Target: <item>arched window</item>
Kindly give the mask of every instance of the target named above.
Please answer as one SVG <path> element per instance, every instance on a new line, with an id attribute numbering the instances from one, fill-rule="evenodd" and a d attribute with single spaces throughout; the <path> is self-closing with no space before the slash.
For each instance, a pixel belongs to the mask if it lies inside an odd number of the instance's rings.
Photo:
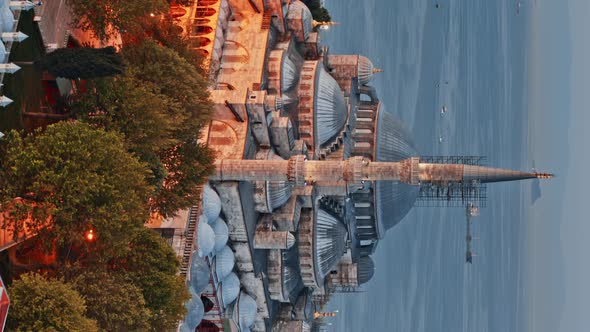
<path id="1" fill-rule="evenodd" d="M 205 57 L 209 55 L 209 52 L 207 50 L 201 49 L 197 49 L 197 52 L 200 52 L 198 53 Z"/>
<path id="2" fill-rule="evenodd" d="M 187 11 L 184 8 L 175 6 L 170 8 L 170 14 L 173 18 L 177 18 L 181 17 L 185 15 Z"/>
<path id="3" fill-rule="evenodd" d="M 191 38 L 189 41 L 189 45 L 193 48 L 197 48 L 206 46 L 210 44 L 211 43 L 211 39 L 203 37 L 194 37 L 196 38 Z"/>
<path id="4" fill-rule="evenodd" d="M 213 28 L 203 25 L 196 25 L 198 26 L 193 26 L 193 34 L 196 35 L 204 35 L 213 32 Z"/>
<path id="5" fill-rule="evenodd" d="M 209 6 L 214 4 L 218 2 L 218 0 L 199 0 L 198 2 L 198 6 Z"/>
<path id="6" fill-rule="evenodd" d="M 217 12 L 212 8 L 198 8 L 196 9 L 195 18 L 204 17 L 208 17 L 213 15 Z"/>
<path id="7" fill-rule="evenodd" d="M 368 129 L 355 129 L 355 134 L 372 134 L 372 130 Z"/>
<path id="8" fill-rule="evenodd" d="M 205 18 L 197 18 L 199 19 L 195 19 L 194 22 L 197 25 L 201 25 L 206 24 L 210 22 L 210 20 Z"/>

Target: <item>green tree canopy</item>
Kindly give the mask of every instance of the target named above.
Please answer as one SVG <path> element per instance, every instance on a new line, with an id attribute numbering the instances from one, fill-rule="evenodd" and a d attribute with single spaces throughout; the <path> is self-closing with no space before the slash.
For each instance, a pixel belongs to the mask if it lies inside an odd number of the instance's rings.
<path id="1" fill-rule="evenodd" d="M 321 5 L 321 4 L 320 0 L 302 0 L 304 3 L 310 10 L 312 14 L 313 19 L 320 22 L 327 22 L 331 21 L 331 17 L 327 9 Z"/>
<path id="2" fill-rule="evenodd" d="M 115 47 L 95 48 L 84 47 L 82 48 L 61 48 L 47 54 L 39 60 L 35 61 L 35 65 L 40 69 L 49 71 L 53 76 L 73 79 L 87 79 L 99 77 L 112 76 L 121 74 L 125 71 L 125 66 L 121 55 L 117 53 Z"/>
<path id="3" fill-rule="evenodd" d="M 9 289 L 11 304 L 7 321 L 7 328 L 12 331 L 77 331 L 81 332 L 98 331 L 96 321 L 85 316 L 86 306 L 84 298 L 70 285 L 56 279 L 47 279 L 38 274 L 31 273 L 22 275 L 20 279 L 15 281 Z"/>
<path id="4" fill-rule="evenodd" d="M 126 76 L 97 80 L 90 83 L 90 92 L 81 96 L 73 106 L 74 111 L 80 119 L 109 130 L 119 131 L 124 135 L 129 150 L 137 155 L 142 161 L 147 163 L 153 174 L 149 182 L 157 188 L 150 202 L 151 209 L 167 216 L 192 205 L 198 200 L 198 186 L 202 184 L 206 176 L 213 171 L 213 154 L 206 146 L 196 143 L 195 138 L 185 137 L 185 132 L 194 125 L 189 123 L 192 115 L 174 99 L 161 93 L 159 88 L 153 83 L 140 81 L 134 76 Z"/>
<path id="5" fill-rule="evenodd" d="M 105 40 L 114 37 L 120 32 L 135 32 L 141 28 L 140 22 L 146 19 L 151 14 L 159 15 L 165 12 L 169 7 L 168 2 L 161 0 L 127 1 L 115 0 L 66 0 L 71 8 L 75 18 L 77 27 L 87 31 L 92 31 L 95 36 L 101 40 Z"/>
<path id="6" fill-rule="evenodd" d="M 145 180 L 151 175 L 145 165 L 125 150 L 121 137 L 117 133 L 96 129 L 80 122 L 61 122 L 50 126 L 44 132 L 38 131 L 22 139 L 16 132 L 10 132 L 3 141 L 5 154 L 0 172 L 0 202 L 11 214 L 3 226 L 17 233 L 27 224 L 29 229 L 38 230 L 44 243 L 51 244 L 54 239 L 58 245 L 72 244 L 84 246 L 84 233 L 90 228 L 94 229 L 98 239 L 92 248 L 102 251 L 102 255 L 125 252 L 128 232 L 142 226 L 147 217 L 147 202 L 152 190 Z M 14 203 L 15 197 L 20 197 L 25 200 Z M 47 227 L 48 216 L 51 216 L 51 226 Z"/>
<path id="7" fill-rule="evenodd" d="M 94 269 L 86 267 L 77 266 L 69 269 L 65 274 L 69 276 L 69 281 L 73 286 L 86 300 L 87 311 L 86 316 L 96 321 L 100 330 L 105 331 L 144 331 L 149 329 L 149 322 L 151 313 L 145 306 L 145 302 L 141 290 L 118 275 L 113 274 L 103 269 Z"/>
<path id="8" fill-rule="evenodd" d="M 177 135 L 182 135 L 182 139 L 195 138 L 205 122 L 209 120 L 212 113 L 212 106 L 209 96 L 207 79 L 190 63 L 173 50 L 160 45 L 150 38 L 133 47 L 127 47 L 123 50 L 123 54 L 130 68 L 133 68 L 132 75 L 139 80 L 150 83 L 159 88 L 160 93 L 173 99 L 189 112 L 190 117 L 183 127 L 177 129 Z"/>
<path id="9" fill-rule="evenodd" d="M 181 142 L 175 135 L 176 128 L 181 128 L 191 115 L 175 101 L 171 98 L 160 93 L 158 88 L 151 83 L 139 81 L 131 76 L 121 76 L 116 78 L 107 78 L 88 82 L 88 92 L 76 97 L 76 101 L 71 106 L 75 116 L 79 119 L 110 131 L 117 131 L 124 135 L 126 145 L 130 151 L 137 155 L 140 160 L 147 163 L 153 174 L 148 182 L 159 189 L 167 172 L 160 159 L 160 152 L 173 147 Z"/>
<path id="10" fill-rule="evenodd" d="M 169 245 L 156 233 L 149 229 L 145 228 L 135 233 L 130 245 L 130 249 L 127 256 L 112 263 L 115 271 L 141 289 L 147 308 L 152 312 L 149 321 L 150 329 L 154 331 L 164 331 L 173 329 L 179 320 L 183 318 L 185 314 L 184 304 L 190 297 L 184 280 L 178 274 L 179 262 L 175 253 Z"/>

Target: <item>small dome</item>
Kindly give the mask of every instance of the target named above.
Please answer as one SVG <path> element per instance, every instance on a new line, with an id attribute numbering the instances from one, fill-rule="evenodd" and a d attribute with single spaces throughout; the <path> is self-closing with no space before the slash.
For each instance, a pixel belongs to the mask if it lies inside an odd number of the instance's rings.
<path id="1" fill-rule="evenodd" d="M 213 251 L 215 244 L 215 235 L 213 230 L 210 225 L 206 223 L 207 218 L 202 215 L 199 219 L 197 240 L 197 244 L 198 248 L 199 256 L 204 257 L 208 255 Z"/>
<path id="2" fill-rule="evenodd" d="M 347 120 L 348 114 L 344 96 L 336 80 L 325 70 L 323 64 L 318 63 L 317 67 L 315 88 L 314 95 L 314 100 L 315 130 L 316 142 L 322 145 L 341 132 Z"/>
<path id="3" fill-rule="evenodd" d="M 1 13 L 1 17 L 0 21 L 2 25 L 2 28 L 4 32 L 8 32 L 12 31 L 13 26 L 15 18 L 13 12 L 12 12 L 7 4 L 8 1 L 5 1 L 3 5 L 0 7 Z"/>
<path id="4" fill-rule="evenodd" d="M 377 181 L 375 185 L 376 208 L 377 214 L 377 223 L 380 239 L 384 236 L 386 230 L 391 228 L 401 221 L 414 205 L 419 193 L 419 186 L 411 185 L 395 181 Z M 404 127 L 402 123 L 386 110 L 380 109 L 378 114 L 376 142 L 376 161 L 384 161 L 397 162 L 418 155 L 408 130 Z"/>
<path id="5" fill-rule="evenodd" d="M 287 236 L 286 245 L 287 249 L 288 249 L 292 248 L 296 241 L 295 236 L 290 232 L 288 232 Z"/>
<path id="6" fill-rule="evenodd" d="M 290 57 L 288 51 L 284 51 L 282 59 L 281 70 L 281 92 L 285 92 L 291 89 L 296 86 L 299 80 L 299 74 L 300 72 L 296 65 Z"/>
<path id="7" fill-rule="evenodd" d="M 357 77 L 359 85 L 364 85 L 368 83 L 372 78 L 374 73 L 374 68 L 375 70 L 373 63 L 367 57 L 363 56 L 359 56 L 358 59 L 357 73 Z"/>
<path id="8" fill-rule="evenodd" d="M 220 215 L 221 209 L 221 201 L 219 195 L 208 185 L 203 186 L 202 207 L 202 214 L 206 216 L 209 223 L 214 223 Z"/>
<path id="9" fill-rule="evenodd" d="M 368 256 L 362 256 L 359 260 L 357 267 L 357 279 L 359 285 L 363 284 L 369 281 L 373 277 L 375 269 L 374 261 Z"/>
<path id="10" fill-rule="evenodd" d="M 217 277 L 217 280 L 222 280 L 231 273 L 234 267 L 235 263 L 235 259 L 233 251 L 227 245 L 222 250 L 218 252 L 216 256 L 213 258 L 213 262 L 212 264 L 215 268 L 215 273 Z"/>
<path id="11" fill-rule="evenodd" d="M 192 256 L 190 273 L 190 284 L 195 293 L 199 294 L 203 292 L 209 283 L 210 277 L 210 268 L 205 259 L 201 257 L 199 257 L 197 252 L 195 251 Z"/>
<path id="12" fill-rule="evenodd" d="M 302 23 L 303 35 L 304 40 L 308 39 L 309 34 L 313 29 L 313 17 L 311 12 L 307 6 L 302 2 L 298 0 L 294 0 L 296 1 L 291 2 L 289 6 L 287 15 L 287 19 L 296 19 L 300 18 Z"/>
<path id="13" fill-rule="evenodd" d="M 324 278 L 336 265 L 344 253 L 347 231 L 345 225 L 336 217 L 322 209 L 318 207 L 316 218 L 314 234 L 314 263 L 316 271 L 316 278 Z"/>
<path id="14" fill-rule="evenodd" d="M 204 317 L 204 308 L 203 304 L 198 296 L 193 296 L 193 298 L 186 303 L 185 306 L 186 310 L 186 314 L 182 325 L 190 331 L 194 331 Z"/>
<path id="15" fill-rule="evenodd" d="M 234 317 L 234 321 L 235 320 L 239 322 L 239 326 L 241 330 L 247 329 L 253 325 L 256 320 L 257 310 L 257 305 L 254 299 L 249 295 L 242 291 L 239 296 L 237 301 L 235 305 L 237 306 L 237 320 Z M 234 315 L 236 315 L 236 311 L 234 311 Z"/>
<path id="16" fill-rule="evenodd" d="M 223 302 L 223 307 L 226 308 L 230 304 L 235 301 L 239 293 L 240 289 L 240 282 L 238 276 L 232 272 L 224 279 L 219 283 L 218 290 L 218 294 L 220 294 Z"/>
<path id="17" fill-rule="evenodd" d="M 215 235 L 215 240 L 214 251 L 217 252 L 221 250 L 226 244 L 228 240 L 228 227 L 224 220 L 222 218 L 218 218 L 216 222 L 215 223 L 211 225 Z"/>

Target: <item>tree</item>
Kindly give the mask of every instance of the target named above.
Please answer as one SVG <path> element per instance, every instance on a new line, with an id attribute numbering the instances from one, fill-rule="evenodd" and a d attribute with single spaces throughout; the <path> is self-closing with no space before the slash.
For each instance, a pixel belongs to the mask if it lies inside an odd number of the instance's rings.
<path id="1" fill-rule="evenodd" d="M 130 245 L 128 255 L 113 262 L 114 272 L 119 274 L 141 289 L 147 307 L 151 312 L 149 323 L 150 329 L 154 331 L 164 331 L 174 329 L 176 325 L 185 315 L 184 303 L 190 298 L 184 279 L 177 275 L 179 267 L 179 262 L 175 253 L 172 249 L 158 234 L 147 228 L 143 228 L 135 233 Z"/>
<path id="2" fill-rule="evenodd" d="M 85 316 L 86 308 L 85 301 L 81 295 L 68 284 L 58 279 L 46 279 L 38 274 L 31 273 L 22 275 L 20 280 L 16 280 L 9 289 L 11 304 L 7 321 L 8 330 L 21 331 L 78 331 L 82 332 L 93 331 L 98 331 L 96 321 Z"/>
<path id="3" fill-rule="evenodd" d="M 102 256 L 122 254 L 126 250 L 129 232 L 142 227 L 147 217 L 147 202 L 152 190 L 145 180 L 151 175 L 145 165 L 125 150 L 121 137 L 116 133 L 92 128 L 86 124 L 75 122 L 61 122 L 47 127 L 44 132 L 38 131 L 22 139 L 16 132 L 10 132 L 2 142 L 5 154 L 0 172 L 0 207 L 9 211 L 11 217 L 7 218 L 2 226 L 17 234 L 26 227 L 40 232 L 39 236 L 46 245 L 56 244 L 60 246 L 70 244 L 91 250 L 100 250 Z M 83 240 L 85 233 L 93 228 L 98 240 L 90 245 Z M 15 202 L 17 196 L 23 199 Z"/>
<path id="4" fill-rule="evenodd" d="M 321 4 L 320 0 L 303 0 L 304 4 L 309 8 L 312 14 L 313 19 L 320 22 L 327 22 L 331 21 L 331 17 L 327 9 L 321 5 Z"/>
<path id="5" fill-rule="evenodd" d="M 161 187 L 163 179 L 166 175 L 166 170 L 159 157 L 160 151 L 171 148 L 180 142 L 175 136 L 175 131 L 183 126 L 190 114 L 175 101 L 169 97 L 160 93 L 158 88 L 152 84 L 139 81 L 131 76 L 122 76 L 115 78 L 107 78 L 88 82 L 88 92 L 78 96 L 72 106 L 72 113 L 79 119 L 108 130 L 120 132 L 124 136 L 127 149 L 148 165 L 154 176 L 149 179 L 149 183 L 157 188 Z"/>
<path id="6" fill-rule="evenodd" d="M 203 65 L 203 57 L 201 53 L 191 46 L 190 38 L 188 34 L 182 33 L 182 27 L 176 25 L 174 18 L 169 15 L 164 15 L 161 19 L 146 21 L 143 29 L 146 38 L 151 38 L 159 44 L 172 50 L 189 63 L 193 65 L 202 76 L 206 75 Z"/>
<path id="7" fill-rule="evenodd" d="M 192 205 L 198 200 L 198 188 L 205 180 L 206 176 L 214 171 L 213 163 L 214 159 L 213 153 L 204 145 L 196 143 L 194 138 L 185 138 L 184 132 L 189 130 L 194 124 L 189 124 L 192 115 L 172 98 L 161 93 L 153 83 L 139 81 L 134 75 L 92 81 L 90 88 L 90 92 L 82 96 L 73 106 L 78 118 L 106 129 L 119 131 L 124 135 L 129 150 L 137 155 L 140 160 L 148 164 L 153 174 L 150 183 L 155 186 L 155 193 L 150 202 L 151 210 L 166 216 L 172 215 L 177 211 Z"/>
<path id="8" fill-rule="evenodd" d="M 100 329 L 104 331 L 143 331 L 148 330 L 151 313 L 145 306 L 145 302 L 141 290 L 118 275 L 113 274 L 102 268 L 95 269 L 79 266 L 70 267 L 66 274 L 69 275 L 69 281 L 73 286 L 86 300 L 87 312 L 86 316 L 96 321 Z"/>
<path id="9" fill-rule="evenodd" d="M 188 140 L 176 146 L 161 153 L 161 159 L 167 170 L 167 175 L 163 180 L 163 184 L 161 188 L 156 194 L 151 202 L 154 210 L 165 216 L 170 216 L 180 209 L 189 207 L 199 200 L 199 186 L 205 182 L 207 176 L 213 173 L 215 169 L 214 162 L 215 158 L 213 152 L 204 145 L 196 142 L 196 140 Z"/>
<path id="10" fill-rule="evenodd" d="M 160 45 L 149 39 L 133 47 L 126 47 L 122 52 L 130 68 L 133 68 L 132 75 L 140 81 L 148 82 L 158 87 L 160 93 L 173 99 L 189 112 L 190 117 L 183 127 L 177 129 L 177 135 L 182 135 L 182 139 L 194 138 L 204 124 L 210 119 L 212 112 L 212 106 L 209 96 L 207 79 L 191 64 L 173 50 Z"/>
<path id="11" fill-rule="evenodd" d="M 95 36 L 101 40 L 104 40 L 115 37 L 119 32 L 135 32 L 139 30 L 140 26 L 139 22 L 149 16 L 150 14 L 159 15 L 165 12 L 170 7 L 165 0 L 126 1 L 114 0 L 67 0 L 70 6 L 76 21 L 76 26 L 85 31 L 92 31 Z"/>
<path id="12" fill-rule="evenodd" d="M 47 54 L 39 60 L 35 61 L 35 65 L 40 69 L 49 71 L 53 76 L 73 79 L 87 79 L 99 77 L 112 76 L 121 74 L 125 71 L 125 66 L 121 55 L 117 53 L 115 47 L 95 48 L 82 47 L 84 48 L 61 48 Z"/>

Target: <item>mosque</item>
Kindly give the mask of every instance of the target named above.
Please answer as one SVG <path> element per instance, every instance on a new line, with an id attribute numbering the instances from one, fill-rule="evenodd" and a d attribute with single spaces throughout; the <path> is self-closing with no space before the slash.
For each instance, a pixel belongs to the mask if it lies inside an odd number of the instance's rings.
<path id="1" fill-rule="evenodd" d="M 379 70 L 363 55 L 334 55 L 321 45 L 318 29 L 324 22 L 315 22 L 310 11 L 300 0 L 198 0 L 188 7 L 172 5 L 171 13 L 190 37 L 192 45 L 205 57 L 211 81 L 211 94 L 214 105 L 214 118 L 202 131 L 200 140 L 216 152 L 216 170 L 202 190 L 202 203 L 172 218 L 151 223 L 177 250 L 182 259 L 181 271 L 194 298 L 186 304 L 187 314 L 178 331 L 319 331 L 321 319 L 332 314 L 320 311 L 334 292 L 354 292 L 374 277 L 375 265 L 371 257 L 386 232 L 400 222 L 413 206 L 430 202 L 446 205 L 476 204 L 484 200 L 485 183 L 551 177 L 545 173 L 529 173 L 484 167 L 479 157 L 425 157 L 416 152 L 410 133 L 384 108 L 370 82 Z"/>

